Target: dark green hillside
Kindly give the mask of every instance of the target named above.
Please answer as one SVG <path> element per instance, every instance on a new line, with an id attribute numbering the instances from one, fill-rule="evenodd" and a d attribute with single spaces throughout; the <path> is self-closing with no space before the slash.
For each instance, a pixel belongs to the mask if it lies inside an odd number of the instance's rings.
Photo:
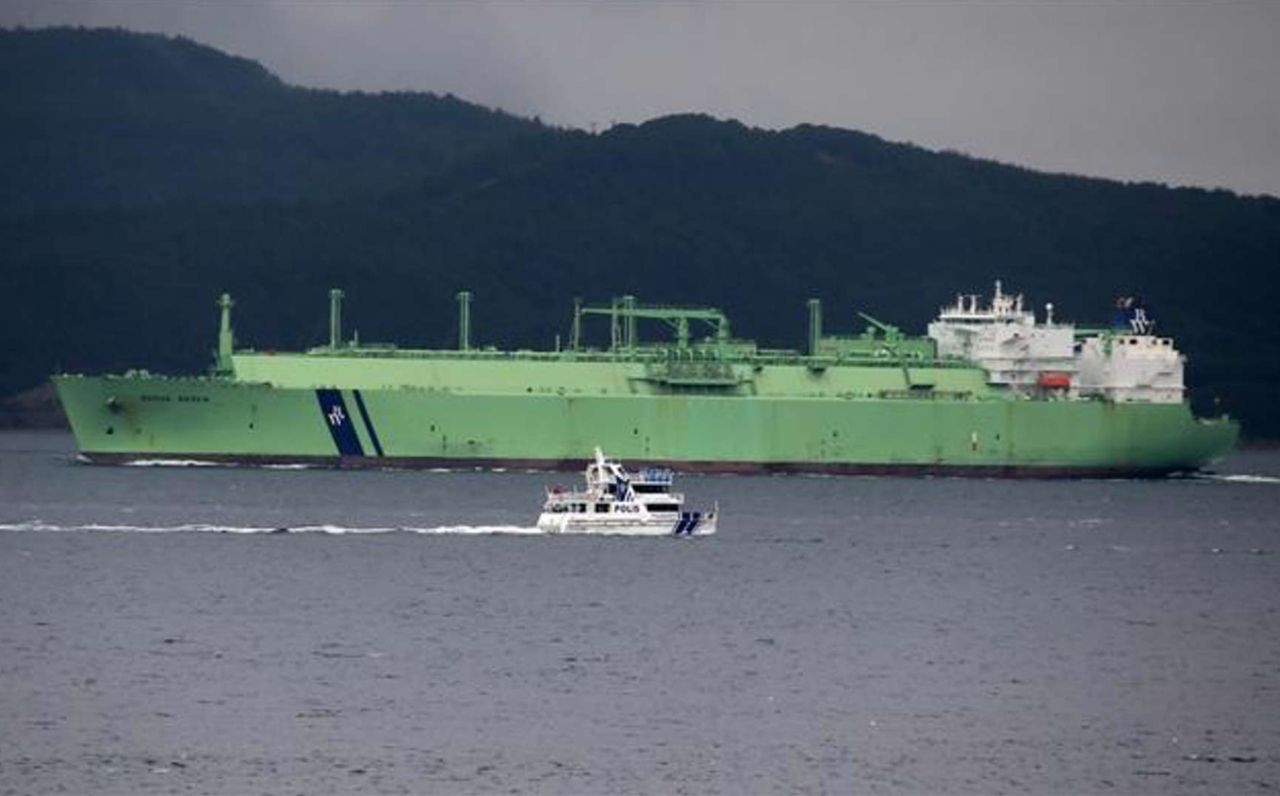
<path id="1" fill-rule="evenodd" d="M 346 94 L 287 86 L 259 65 L 183 39 L 110 31 L 61 28 L 35 31 L 0 31 L 0 166 L 6 177 L 0 193 L 0 214 L 28 214 L 50 209 L 131 207 L 187 199 L 243 203 L 380 193 L 434 174 L 496 142 L 539 131 L 541 125 L 447 97 L 421 94 Z"/>
<path id="2" fill-rule="evenodd" d="M 773 345 L 801 345 L 805 298 L 823 297 L 829 329 L 851 330 L 856 308 L 918 332 L 956 292 L 988 292 L 995 277 L 1041 306 L 1053 300 L 1058 318 L 1104 322 L 1115 294 L 1141 293 L 1190 359 L 1189 380 L 1202 409 L 1220 399 L 1254 437 L 1280 437 L 1280 421 L 1271 409 L 1280 397 L 1280 336 L 1271 323 L 1280 294 L 1273 272 L 1280 260 L 1280 200 L 1047 174 L 889 142 L 857 132 L 808 126 L 773 133 L 700 116 L 676 116 L 593 135 L 527 126 L 510 135 L 495 135 L 375 194 L 353 191 L 337 198 L 317 192 L 304 202 L 233 200 L 215 191 L 160 205 L 66 209 L 12 217 L 0 227 L 3 260 L 17 303 L 0 321 L 0 335 L 20 343 L 0 353 L 0 394 L 31 386 L 57 366 L 84 371 L 130 367 L 190 371 L 204 367 L 214 335 L 213 299 L 224 289 L 236 294 L 240 340 L 260 348 L 293 348 L 325 339 L 327 287 L 347 288 L 349 322 L 363 337 L 434 346 L 451 345 L 455 322 L 452 294 L 463 287 L 475 291 L 474 332 L 483 344 L 547 347 L 566 329 L 572 295 L 601 300 L 627 291 L 653 301 L 716 304 L 730 312 L 737 333 Z M 371 98 L 331 94 L 337 118 Z M 413 106 L 430 98 L 399 96 L 380 100 Z M 211 164 L 195 157 L 187 168 L 203 173 Z M 295 171 L 315 166 L 305 157 Z"/>

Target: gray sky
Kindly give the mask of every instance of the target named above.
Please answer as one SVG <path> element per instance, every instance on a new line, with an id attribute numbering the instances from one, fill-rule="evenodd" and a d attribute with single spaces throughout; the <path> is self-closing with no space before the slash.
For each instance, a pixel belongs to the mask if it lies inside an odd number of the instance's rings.
<path id="1" fill-rule="evenodd" d="M 181 35 L 257 60 L 292 84 L 345 89 L 435 91 L 562 125 L 599 128 L 675 112 L 698 111 L 774 129 L 807 122 L 864 130 L 889 138 L 1050 170 L 1280 195 L 1280 0 L 1241 1 L 1035 0 L 892 0 L 853 2 L 654 2 L 626 1 L 450 3 L 316 0 L 287 2 L 139 0 L 6 0 L 0 7 L 0 24 L 115 26 Z"/>

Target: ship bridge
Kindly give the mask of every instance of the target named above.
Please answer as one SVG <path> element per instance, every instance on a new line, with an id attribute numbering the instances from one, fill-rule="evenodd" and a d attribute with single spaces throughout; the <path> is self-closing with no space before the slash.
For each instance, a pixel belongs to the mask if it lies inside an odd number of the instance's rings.
<path id="1" fill-rule="evenodd" d="M 1036 389 L 1047 384 L 1069 384 L 1076 371 L 1074 328 L 1071 324 L 1060 324 L 1053 321 L 1051 304 L 1047 304 L 1045 321 L 1038 324 L 1033 311 L 1025 308 L 1023 296 L 1004 293 L 1001 282 L 997 279 L 991 301 L 984 306 L 977 294 L 957 295 L 955 304 L 941 308 L 937 319 L 928 325 L 928 335 L 936 342 L 939 356 L 960 358 L 977 364 L 987 370 L 989 383 L 1008 386 L 1022 390 Z"/>

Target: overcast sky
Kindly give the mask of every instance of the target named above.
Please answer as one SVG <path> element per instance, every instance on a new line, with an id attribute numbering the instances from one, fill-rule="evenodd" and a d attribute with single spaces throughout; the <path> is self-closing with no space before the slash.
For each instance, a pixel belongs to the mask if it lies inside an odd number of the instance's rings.
<path id="1" fill-rule="evenodd" d="M 1056 171 L 1280 195 L 1280 0 L 1096 1 L 891 0 L 852 2 L 645 2 L 620 0 L 478 3 L 203 0 L 4 0 L 0 12 L 2 25 L 80 24 L 179 34 L 261 62 L 291 84 L 344 89 L 449 91 L 462 98 L 562 125 L 598 129 L 675 112 L 699 111 L 761 127 L 780 128 L 810 122 L 869 131 L 888 138 Z"/>

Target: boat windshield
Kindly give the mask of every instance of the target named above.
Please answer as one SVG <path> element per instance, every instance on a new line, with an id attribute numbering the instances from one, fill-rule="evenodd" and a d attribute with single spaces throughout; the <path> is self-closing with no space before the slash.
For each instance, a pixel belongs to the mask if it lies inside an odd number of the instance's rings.
<path id="1" fill-rule="evenodd" d="M 674 474 L 672 470 L 665 468 L 648 467 L 639 473 L 635 480 L 651 484 L 663 484 L 670 485 L 673 481 Z"/>

